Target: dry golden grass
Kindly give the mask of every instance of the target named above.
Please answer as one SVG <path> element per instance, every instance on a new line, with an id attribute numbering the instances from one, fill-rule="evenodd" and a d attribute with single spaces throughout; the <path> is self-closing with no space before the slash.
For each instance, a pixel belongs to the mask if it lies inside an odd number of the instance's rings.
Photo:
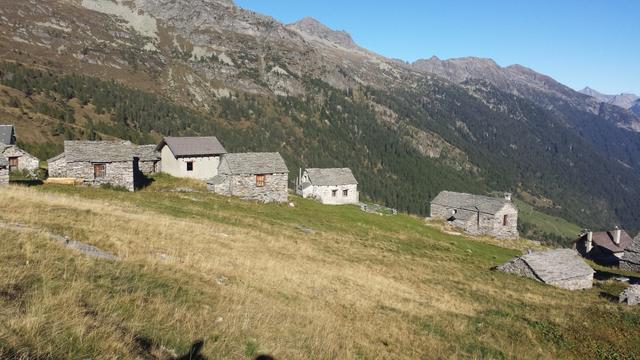
<path id="1" fill-rule="evenodd" d="M 108 190 L 46 186 L 40 189 L 0 188 L 0 223 L 21 223 L 43 230 L 37 234 L 0 228 L 2 243 L 0 273 L 0 323 L 8 325 L 0 329 L 0 355 L 63 358 L 167 358 L 185 353 L 196 340 L 204 340 L 203 354 L 210 359 L 246 359 L 265 352 L 280 359 L 419 358 L 598 358 L 602 351 L 632 357 L 640 354 L 638 339 L 628 333 L 640 330 L 640 315 L 598 295 L 612 284 L 588 291 L 568 292 L 489 270 L 520 251 L 494 246 L 503 243 L 489 239 L 474 240 L 443 233 L 410 216 L 386 217 L 362 213 L 352 207 L 328 207 L 295 198 L 296 207 L 253 204 L 200 192 L 171 194 L 169 183 L 163 178 L 136 195 Z M 88 258 L 46 238 L 48 232 L 67 236 L 111 252 L 123 260 L 114 262 Z M 300 225 L 315 229 L 311 234 L 299 230 Z M 506 245 L 515 248 L 529 247 L 516 242 Z"/>

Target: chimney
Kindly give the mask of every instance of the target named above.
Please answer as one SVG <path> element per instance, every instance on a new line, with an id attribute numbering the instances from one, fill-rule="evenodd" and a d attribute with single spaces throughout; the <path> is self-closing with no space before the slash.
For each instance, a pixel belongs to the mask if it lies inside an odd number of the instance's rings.
<path id="1" fill-rule="evenodd" d="M 585 245 L 586 253 L 588 253 L 592 250 L 593 246 L 593 233 L 591 230 L 587 230 L 586 235 L 586 240 Z"/>
<path id="2" fill-rule="evenodd" d="M 616 226 L 613 231 L 613 240 L 616 245 L 619 245 L 620 243 L 620 239 L 622 230 L 617 226 Z"/>
<path id="3" fill-rule="evenodd" d="M 504 195 L 504 199 L 508 201 L 511 201 L 512 199 L 512 194 L 508 192 L 505 192 Z"/>

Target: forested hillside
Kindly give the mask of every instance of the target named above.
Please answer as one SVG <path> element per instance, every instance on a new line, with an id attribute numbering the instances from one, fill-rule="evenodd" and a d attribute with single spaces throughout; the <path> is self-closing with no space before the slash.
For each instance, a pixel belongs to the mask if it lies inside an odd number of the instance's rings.
<path id="1" fill-rule="evenodd" d="M 489 105 L 479 97 L 470 95 L 457 86 L 434 80 L 426 81 L 412 93 L 397 89 L 385 91 L 364 87 L 342 91 L 316 79 L 304 79 L 305 91 L 314 96 L 298 97 L 275 97 L 245 94 L 213 101 L 205 112 L 180 106 L 161 96 L 129 88 L 117 83 L 79 75 L 65 75 L 12 63 L 2 63 L 0 67 L 0 83 L 19 92 L 6 96 L 5 109 L 12 107 L 47 116 L 51 121 L 42 129 L 44 141 L 23 142 L 24 146 L 42 158 L 52 156 L 61 150 L 62 139 L 95 139 L 117 137 L 140 143 L 156 142 L 162 135 L 186 135 L 213 134 L 219 137 L 230 151 L 279 151 L 285 156 L 293 178 L 300 166 L 347 166 L 352 168 L 360 181 L 363 195 L 404 211 L 423 214 L 428 213 L 428 200 L 443 189 L 480 192 L 509 190 L 553 199 L 540 209 L 548 213 L 561 216 L 579 224 L 605 227 L 619 217 L 633 227 L 637 219 L 633 204 L 638 198 L 637 190 L 632 186 L 633 172 L 617 164 L 610 164 L 581 139 L 564 130 L 548 113 L 523 99 L 487 87 L 495 103 Z M 441 134 L 440 142 L 448 146 L 435 157 L 425 155 L 423 147 L 431 143 L 422 138 L 428 134 Z M 607 175 L 618 172 L 616 180 L 627 187 L 627 193 L 612 187 Z M 493 108 L 518 108 L 520 113 L 504 113 Z M 609 203 L 617 203 L 626 213 L 616 214 L 618 207 L 610 208 Z"/>

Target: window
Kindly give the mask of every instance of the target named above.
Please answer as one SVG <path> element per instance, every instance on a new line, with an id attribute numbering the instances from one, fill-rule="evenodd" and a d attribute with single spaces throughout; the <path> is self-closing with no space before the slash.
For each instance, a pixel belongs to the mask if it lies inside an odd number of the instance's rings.
<path id="1" fill-rule="evenodd" d="M 193 161 L 187 161 L 186 164 L 186 168 L 188 172 L 193 171 L 194 165 Z"/>
<path id="2" fill-rule="evenodd" d="M 346 190 L 343 190 L 343 197 L 347 197 L 348 195 L 348 189 L 344 189 Z"/>
<path id="3" fill-rule="evenodd" d="M 256 186 L 259 187 L 264 187 L 265 185 L 265 180 L 266 176 L 264 175 L 256 175 Z"/>
<path id="4" fill-rule="evenodd" d="M 504 215 L 503 218 L 503 226 L 507 226 L 508 224 L 508 215 Z"/>
<path id="5" fill-rule="evenodd" d="M 332 197 L 336 197 L 337 195 L 337 191 L 339 190 L 332 190 Z"/>
<path id="6" fill-rule="evenodd" d="M 9 157 L 9 169 L 12 170 L 17 170 L 18 166 L 18 157 Z"/>
<path id="7" fill-rule="evenodd" d="M 99 178 L 104 178 L 106 175 L 106 164 L 93 164 L 94 172 L 94 178 L 98 179 Z"/>

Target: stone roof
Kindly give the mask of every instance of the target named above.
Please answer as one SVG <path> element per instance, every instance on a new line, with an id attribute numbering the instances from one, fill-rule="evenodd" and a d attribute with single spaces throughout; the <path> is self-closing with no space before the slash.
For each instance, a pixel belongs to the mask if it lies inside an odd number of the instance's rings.
<path id="1" fill-rule="evenodd" d="M 64 158 L 65 153 L 63 152 L 47 160 L 47 163 L 50 163 L 58 160 Z"/>
<path id="2" fill-rule="evenodd" d="M 625 252 L 631 252 L 640 253 L 640 234 L 638 234 L 631 242 L 627 247 L 625 250 Z"/>
<path id="3" fill-rule="evenodd" d="M 615 244 L 613 240 L 613 231 L 597 232 L 593 232 L 592 237 L 592 242 L 594 246 L 599 246 L 608 250 L 615 253 L 618 252 L 623 252 L 633 241 L 629 234 L 625 231 L 621 229 L 620 242 L 619 244 Z M 586 241 L 587 235 L 588 234 L 584 233 L 574 243 Z"/>
<path id="4" fill-rule="evenodd" d="M 5 144 L 14 144 L 15 133 L 14 126 L 12 125 L 0 125 L 0 143 Z"/>
<path id="5" fill-rule="evenodd" d="M 511 201 L 505 199 L 471 194 L 446 191 L 442 191 L 430 202 L 433 204 L 476 212 L 474 211 L 478 211 L 488 214 L 495 214 L 499 211 L 506 205 L 511 203 Z"/>
<path id="6" fill-rule="evenodd" d="M 520 257 L 531 269 L 540 280 L 546 283 L 552 283 L 560 280 L 591 275 L 594 271 L 579 255 L 576 251 L 569 249 L 556 249 L 551 251 L 534 252 Z"/>
<path id="7" fill-rule="evenodd" d="M 156 145 L 152 144 L 150 145 L 138 145 L 135 150 L 135 155 L 139 160 L 144 161 L 155 161 L 160 160 L 160 154 L 156 150 Z"/>
<path id="8" fill-rule="evenodd" d="M 3 167 L 9 166 L 9 163 L 6 157 L 1 154 L 0 155 L 0 166 Z"/>
<path id="9" fill-rule="evenodd" d="M 226 168 L 221 167 L 221 171 L 224 171 L 223 175 L 257 174 L 288 173 L 288 169 L 284 160 L 279 153 L 275 152 L 270 153 L 232 153 L 223 155 L 223 162 L 226 163 Z"/>
<path id="10" fill-rule="evenodd" d="M 225 183 L 227 180 L 227 176 L 225 175 L 217 175 L 206 182 L 208 183 L 206 184 L 213 185 L 219 185 Z"/>
<path id="11" fill-rule="evenodd" d="M 349 168 L 307 168 L 306 171 L 309 177 L 309 180 L 312 185 L 321 186 L 330 186 L 347 185 L 358 184 L 352 172 Z"/>
<path id="12" fill-rule="evenodd" d="M 169 146 L 172 153 L 177 157 L 200 156 L 222 155 L 227 153 L 227 152 L 217 138 L 213 136 L 207 137 L 166 137 L 156 146 L 156 151 L 160 151 L 165 145 Z"/>
<path id="13" fill-rule="evenodd" d="M 131 142 L 119 140 L 117 141 L 64 141 L 65 156 L 67 163 L 78 162 L 116 162 L 133 161 L 135 149 L 135 147 Z"/>

